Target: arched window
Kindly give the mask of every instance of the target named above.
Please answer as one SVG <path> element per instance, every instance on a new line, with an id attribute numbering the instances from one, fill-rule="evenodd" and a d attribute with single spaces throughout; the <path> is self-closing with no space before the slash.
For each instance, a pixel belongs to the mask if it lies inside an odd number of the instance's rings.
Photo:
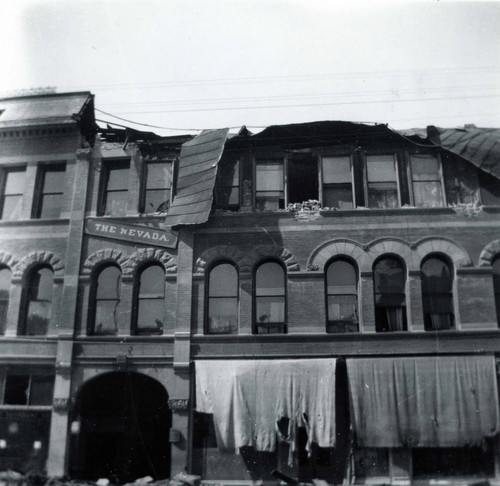
<path id="1" fill-rule="evenodd" d="M 267 333 L 286 333 L 286 301 L 285 278 L 285 272 L 282 266 L 275 262 L 267 262 L 262 264 L 257 268 L 255 276 L 255 315 L 254 332 L 258 334 Z"/>
<path id="2" fill-rule="evenodd" d="M 165 275 L 165 272 L 162 266 L 157 264 L 153 264 L 144 268 L 136 280 L 134 300 L 135 304 L 134 311 L 135 334 L 161 334 L 163 330 L 164 318 Z"/>
<path id="3" fill-rule="evenodd" d="M 39 267 L 31 272 L 26 283 L 24 291 L 23 307 L 25 315 L 23 330 L 23 334 L 28 335 L 43 335 L 47 334 L 51 317 L 52 309 L 53 287 L 53 270 L 47 267 Z"/>
<path id="4" fill-rule="evenodd" d="M 406 303 L 405 295 L 406 273 L 402 263 L 397 259 L 393 257 L 384 257 L 375 264 L 374 270 L 375 304 L 376 332 L 403 331 L 407 329 Z"/>
<path id="5" fill-rule="evenodd" d="M 328 266 L 326 279 L 327 287 L 327 333 L 354 332 L 358 331 L 358 308 L 357 285 L 357 272 L 354 266 L 346 260 L 335 260 Z"/>
<path id="6" fill-rule="evenodd" d="M 118 333 L 118 318 L 117 311 L 120 301 L 121 270 L 115 266 L 107 266 L 98 273 L 94 281 L 93 290 L 93 298 L 90 302 L 94 304 L 93 315 L 93 333 L 101 335 L 113 335 Z"/>
<path id="7" fill-rule="evenodd" d="M 424 261 L 421 267 L 421 277 L 424 321 L 425 330 L 440 330 L 449 329 L 454 326 L 453 297 L 452 291 L 453 283 L 452 271 L 448 264 L 440 258 L 436 257 L 431 257 Z"/>
<path id="8" fill-rule="evenodd" d="M 208 307 L 207 326 L 206 331 L 210 334 L 234 334 L 238 332 L 238 316 L 239 312 L 238 283 L 238 273 L 235 267 L 229 263 L 220 263 L 212 268 L 209 274 L 208 291 Z"/>
<path id="9" fill-rule="evenodd" d="M 8 309 L 9 299 L 11 280 L 11 272 L 9 268 L 4 267 L 0 269 L 0 331 L 3 335 L 7 321 L 7 313 Z"/>
<path id="10" fill-rule="evenodd" d="M 500 257 L 497 257 L 494 261 L 492 266 L 493 274 L 493 279 L 494 291 L 495 301 L 497 316 L 497 322 L 500 327 Z"/>

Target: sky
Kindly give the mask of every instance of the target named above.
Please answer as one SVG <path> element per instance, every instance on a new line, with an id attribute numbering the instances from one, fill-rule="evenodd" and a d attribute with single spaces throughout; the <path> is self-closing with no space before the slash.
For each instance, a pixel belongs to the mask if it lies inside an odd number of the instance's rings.
<path id="1" fill-rule="evenodd" d="M 424 127 L 430 125 L 453 127 L 469 124 L 485 127 L 500 127 L 500 1 L 481 2 L 422 0 L 415 1 L 239 0 L 0 0 L 0 67 L 0 96 L 18 95 L 37 88 L 55 88 L 59 91 L 91 91 L 94 95 L 97 119 L 164 134 L 192 133 L 205 128 L 239 127 L 245 125 L 255 132 L 268 125 L 323 120 L 342 120 L 385 123 L 394 128 Z"/>

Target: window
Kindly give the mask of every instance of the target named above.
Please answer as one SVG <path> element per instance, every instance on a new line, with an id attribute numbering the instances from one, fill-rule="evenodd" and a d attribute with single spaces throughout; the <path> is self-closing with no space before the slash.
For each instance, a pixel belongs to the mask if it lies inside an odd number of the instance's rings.
<path id="1" fill-rule="evenodd" d="M 310 200 L 318 200 L 318 160 L 317 156 L 307 153 L 294 152 L 289 154 L 287 161 L 287 181 L 288 199 L 287 203 L 301 203 Z"/>
<path id="2" fill-rule="evenodd" d="M 163 329 L 164 317 L 165 274 L 163 267 L 157 264 L 153 264 L 143 269 L 138 278 L 135 289 L 136 295 L 135 300 L 136 304 L 135 313 L 135 334 L 161 334 Z"/>
<path id="3" fill-rule="evenodd" d="M 260 211 L 271 211 L 284 208 L 284 183 L 283 160 L 276 160 L 256 161 L 256 189 L 255 193 L 256 201 L 256 209 Z"/>
<path id="4" fill-rule="evenodd" d="M 42 267 L 33 271 L 29 277 L 27 286 L 24 290 L 25 296 L 23 308 L 26 313 L 23 334 L 28 335 L 43 335 L 47 334 L 52 312 L 53 284 L 53 271 L 47 267 Z"/>
<path id="5" fill-rule="evenodd" d="M 351 160 L 348 155 L 343 157 L 322 157 L 323 193 L 323 207 L 342 209 L 352 209 L 354 205 L 351 165 Z"/>
<path id="6" fill-rule="evenodd" d="M 208 290 L 208 308 L 207 333 L 212 334 L 236 334 L 238 331 L 238 315 L 239 311 L 238 290 L 238 273 L 235 267 L 229 263 L 221 263 L 212 268 L 209 275 Z"/>
<path id="7" fill-rule="evenodd" d="M 112 335 L 117 334 L 118 328 L 118 324 L 117 312 L 120 301 L 121 270 L 114 266 L 107 266 L 97 276 L 94 286 L 94 299 L 92 299 L 94 304 L 94 333 L 101 335 Z"/>
<path id="8" fill-rule="evenodd" d="M 24 190 L 26 169 L 24 168 L 13 168 L 5 170 L 2 175 L 1 188 L 0 215 L 2 220 L 16 220 L 20 219 L 21 215 L 22 202 Z"/>
<path id="9" fill-rule="evenodd" d="M 398 196 L 397 171 L 396 166 L 396 158 L 392 155 L 380 155 L 376 156 L 366 156 L 367 177 L 368 199 L 368 204 L 370 208 L 395 208 L 399 207 Z"/>
<path id="10" fill-rule="evenodd" d="M 285 272 L 281 265 L 275 262 L 267 262 L 260 265 L 257 269 L 255 276 L 255 321 L 254 332 L 258 334 L 267 333 L 286 333 L 285 300 Z"/>
<path id="11" fill-rule="evenodd" d="M 435 156 L 431 155 L 420 154 L 410 156 L 410 162 L 411 168 L 414 205 L 418 207 L 440 207 L 444 206 L 444 198 L 441 173 L 439 160 Z"/>
<path id="12" fill-rule="evenodd" d="M 336 260 L 329 265 L 327 271 L 327 333 L 350 332 L 354 332 L 358 331 L 358 314 L 357 291 L 357 274 L 356 270 L 352 264 L 343 260 Z"/>
<path id="13" fill-rule="evenodd" d="M 215 192 L 215 207 L 222 209 L 236 209 L 240 203 L 239 176 L 240 165 L 239 160 L 231 162 L 227 162 L 223 164 L 219 164 L 217 176 L 217 180 Z"/>
<path id="14" fill-rule="evenodd" d="M 453 284 L 452 272 L 447 263 L 440 258 L 436 257 L 431 257 L 424 261 L 421 267 L 421 275 L 424 321 L 425 330 L 440 330 L 451 329 L 454 325 L 453 298 L 452 290 Z"/>
<path id="15" fill-rule="evenodd" d="M 101 196 L 100 200 L 99 215 L 125 216 L 127 209 L 129 174 L 130 161 L 114 162 L 107 164 L 103 167 L 102 180 Z"/>
<path id="16" fill-rule="evenodd" d="M 150 162 L 145 165 L 145 184 L 143 208 L 143 212 L 148 213 L 165 211 L 169 208 L 171 187 L 171 176 L 172 164 L 169 162 Z"/>
<path id="17" fill-rule="evenodd" d="M 385 257 L 377 262 L 374 267 L 375 306 L 376 332 L 403 331 L 407 329 L 407 324 L 405 294 L 406 274 L 403 266 L 398 259 L 391 257 Z"/>
<path id="18" fill-rule="evenodd" d="M 37 194 L 37 200 L 34 209 L 34 217 L 43 219 L 46 218 L 57 218 L 60 216 L 63 203 L 64 190 L 66 175 L 66 169 L 65 165 L 41 166 L 38 183 Z"/>
<path id="19" fill-rule="evenodd" d="M 11 270 L 5 267 L 0 269 L 0 332 L 3 333 L 7 322 L 7 316 L 9 301 L 10 290 L 11 280 Z"/>
<path id="20" fill-rule="evenodd" d="M 494 261 L 492 266 L 493 274 L 493 283 L 494 289 L 495 303 L 497 315 L 497 321 L 500 327 L 500 257 L 497 257 Z"/>
<path id="21" fill-rule="evenodd" d="M 53 392 L 54 386 L 54 375 L 30 374 L 7 374 L 5 382 L 3 401 L 3 405 L 24 405 L 39 406 L 52 405 Z"/>

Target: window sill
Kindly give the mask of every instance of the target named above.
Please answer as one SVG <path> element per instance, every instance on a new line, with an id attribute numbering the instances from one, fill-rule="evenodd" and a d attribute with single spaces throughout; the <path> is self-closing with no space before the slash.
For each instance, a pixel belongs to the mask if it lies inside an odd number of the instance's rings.
<path id="1" fill-rule="evenodd" d="M 35 219 L 30 219 L 8 220 L 0 220 L 0 226 L 16 226 L 20 225 L 24 226 L 33 225 L 31 226 L 61 225 L 65 225 L 69 224 L 70 220 L 69 218 L 45 219 L 41 219 L 37 218 Z"/>

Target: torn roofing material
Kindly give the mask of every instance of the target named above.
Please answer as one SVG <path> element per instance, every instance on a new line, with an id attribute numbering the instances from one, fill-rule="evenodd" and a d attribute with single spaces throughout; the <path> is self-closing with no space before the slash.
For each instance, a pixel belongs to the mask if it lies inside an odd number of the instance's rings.
<path id="1" fill-rule="evenodd" d="M 207 221 L 212 207 L 213 193 L 217 170 L 217 166 L 222 154 L 228 135 L 229 129 L 219 129 L 215 130 L 207 130 L 182 145 L 179 162 L 175 197 L 164 222 L 166 226 L 173 226 L 181 224 L 199 224 Z"/>
<path id="2" fill-rule="evenodd" d="M 429 126 L 427 129 L 427 138 L 433 143 L 465 159 L 484 171 L 500 179 L 500 129 L 470 127 L 451 129 L 446 129 Z"/>
<path id="3" fill-rule="evenodd" d="M 89 92 L 74 92 L 76 93 L 53 94 L 35 95 L 0 99 L 0 128 L 14 127 L 12 128 L 47 125 L 75 123 L 75 120 L 82 115 L 86 108 L 91 104 L 93 110 L 93 95 Z"/>

